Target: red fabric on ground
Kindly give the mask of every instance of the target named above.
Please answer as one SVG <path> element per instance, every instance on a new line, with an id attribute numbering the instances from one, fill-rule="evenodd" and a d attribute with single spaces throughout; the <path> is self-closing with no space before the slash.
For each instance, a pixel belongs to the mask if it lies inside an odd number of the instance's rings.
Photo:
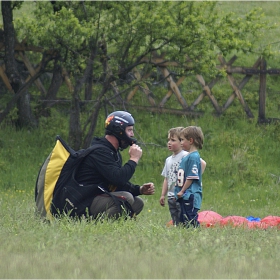
<path id="1" fill-rule="evenodd" d="M 225 225 L 240 226 L 247 226 L 248 222 L 249 222 L 245 217 L 237 216 L 229 216 L 222 218 L 220 221 L 220 225 L 225 226 Z"/>
<path id="2" fill-rule="evenodd" d="M 260 222 L 268 225 L 269 226 L 276 226 L 280 227 L 280 217 L 278 216 L 268 216 L 262 219 L 261 220 Z"/>
<path id="3" fill-rule="evenodd" d="M 213 211 L 209 211 L 211 210 L 207 211 L 202 211 L 198 213 L 198 220 L 202 226 L 211 227 L 213 226 L 223 218 L 221 215 Z"/>
<path id="4" fill-rule="evenodd" d="M 278 216 L 268 216 L 264 218 L 259 221 L 250 221 L 246 218 L 241 216 L 228 216 L 224 217 L 219 214 L 216 212 L 208 210 L 206 210 L 198 213 L 198 220 L 203 227 L 226 226 L 232 226 L 234 227 L 241 226 L 253 229 L 259 228 L 262 229 L 266 229 L 272 227 L 276 227 L 280 229 L 280 217 Z M 165 225 L 168 227 L 173 226 L 172 220 L 171 220 Z"/>

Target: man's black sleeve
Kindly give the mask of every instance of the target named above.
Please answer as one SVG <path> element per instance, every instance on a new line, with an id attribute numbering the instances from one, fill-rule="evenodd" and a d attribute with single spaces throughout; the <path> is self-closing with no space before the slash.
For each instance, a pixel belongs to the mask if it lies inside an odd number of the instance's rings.
<path id="1" fill-rule="evenodd" d="M 103 178 L 107 183 L 117 187 L 117 190 L 123 190 L 131 192 L 134 195 L 140 195 L 140 187 L 129 182 L 133 175 L 137 165 L 135 161 L 129 160 L 122 166 L 122 162 L 121 158 L 117 158 L 118 154 L 113 152 L 109 149 L 104 148 L 100 148 L 91 153 L 88 158 L 98 174 L 103 177 Z"/>
<path id="2" fill-rule="evenodd" d="M 116 189 L 119 191 L 127 191 L 131 193 L 132 195 L 136 196 L 140 195 L 140 187 L 139 185 L 135 185 L 129 182 L 122 188 L 121 187 Z"/>

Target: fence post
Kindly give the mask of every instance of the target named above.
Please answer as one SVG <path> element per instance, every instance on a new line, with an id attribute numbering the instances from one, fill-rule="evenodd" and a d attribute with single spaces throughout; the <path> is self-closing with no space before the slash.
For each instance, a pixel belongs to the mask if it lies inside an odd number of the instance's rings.
<path id="1" fill-rule="evenodd" d="M 264 58 L 261 59 L 260 68 L 260 78 L 259 97 L 259 110 L 258 123 L 262 123 L 266 121 L 265 114 L 266 96 L 266 70 L 267 66 L 266 62 Z"/>

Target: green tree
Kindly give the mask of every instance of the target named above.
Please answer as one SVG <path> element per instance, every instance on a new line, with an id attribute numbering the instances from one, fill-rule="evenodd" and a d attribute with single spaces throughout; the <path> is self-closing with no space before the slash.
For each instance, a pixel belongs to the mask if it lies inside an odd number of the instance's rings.
<path id="1" fill-rule="evenodd" d="M 133 71 L 137 66 L 143 77 L 147 71 L 158 66 L 157 62 L 151 58 L 155 55 L 166 61 L 176 61 L 176 75 L 184 75 L 192 73 L 202 73 L 208 75 L 217 75 L 216 58 L 218 54 L 226 54 L 233 51 L 251 52 L 254 48 L 254 38 L 259 35 L 259 30 L 265 26 L 258 10 L 252 11 L 243 18 L 239 18 L 232 14 L 220 14 L 215 8 L 216 2 L 152 1 L 120 1 L 116 2 L 98 1 L 57 1 L 43 2 L 37 1 L 34 17 L 22 18 L 15 23 L 18 36 L 35 45 L 39 45 L 49 50 L 55 50 L 59 55 L 59 65 L 67 70 L 75 85 L 72 94 L 72 102 L 69 128 L 69 136 L 70 144 L 75 148 L 88 145 L 94 131 L 99 110 L 104 104 L 115 105 L 125 104 L 123 95 L 133 86 L 137 84 Z M 92 97 L 97 102 L 83 128 L 80 119 L 80 101 Z M 95 83 L 96 91 L 92 91 L 91 81 Z M 86 98 L 80 95 L 84 88 Z"/>

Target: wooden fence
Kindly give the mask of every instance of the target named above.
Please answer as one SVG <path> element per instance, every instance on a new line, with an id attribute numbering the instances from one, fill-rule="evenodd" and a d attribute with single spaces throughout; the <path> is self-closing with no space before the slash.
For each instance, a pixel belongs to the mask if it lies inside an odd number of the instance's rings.
<path id="1" fill-rule="evenodd" d="M 188 104 L 181 92 L 179 87 L 186 77 L 181 77 L 175 82 L 172 77 L 172 76 L 168 70 L 168 63 L 158 57 L 152 62 L 159 67 L 163 75 L 169 83 L 169 90 L 159 103 L 160 104 L 156 104 L 147 85 L 145 85 L 144 92 L 147 96 L 152 111 L 157 111 L 168 112 L 183 114 L 195 114 L 195 107 L 207 96 L 218 116 L 219 116 L 225 112 L 236 98 L 237 98 L 246 114 L 248 118 L 254 118 L 253 114 L 245 100 L 242 94 L 242 90 L 253 76 L 258 75 L 259 77 L 259 111 L 258 122 L 262 123 L 270 121 L 272 119 L 266 119 L 265 111 L 266 95 L 266 79 L 267 75 L 280 75 L 280 69 L 267 69 L 266 62 L 263 58 L 259 57 L 252 67 L 237 67 L 232 65 L 236 60 L 238 56 L 233 56 L 227 63 L 222 56 L 219 56 L 220 65 L 216 65 L 219 69 L 223 68 L 226 73 L 228 81 L 232 89 L 232 92 L 225 103 L 222 105 L 218 104 L 214 94 L 213 88 L 221 78 L 217 77 L 212 80 L 208 83 L 206 83 L 202 75 L 196 75 L 196 78 L 203 89 L 192 104 Z M 175 95 L 182 108 L 181 110 L 165 110 L 164 106 L 172 95 L 173 93 Z M 232 74 L 241 74 L 245 76 L 238 85 Z M 127 96 L 128 103 L 136 93 L 139 87 L 135 87 Z M 135 70 L 136 74 L 135 77 L 140 81 L 142 76 Z M 175 66 L 174 62 L 171 66 Z"/>
<path id="2" fill-rule="evenodd" d="M 180 77 L 176 82 L 167 68 L 171 66 L 176 67 L 176 62 L 166 62 L 163 57 L 155 55 L 150 61 L 154 65 L 161 71 L 162 75 L 169 84 L 168 90 L 159 103 L 155 100 L 152 93 L 147 84 L 141 87 L 141 90 L 145 95 L 149 105 L 144 107 L 138 106 L 139 109 L 143 109 L 155 112 L 166 112 L 175 114 L 196 115 L 204 112 L 197 112 L 195 108 L 204 98 L 208 98 L 212 105 L 218 117 L 225 112 L 236 98 L 237 98 L 248 118 L 254 117 L 242 94 L 242 89 L 254 75 L 259 75 L 259 111 L 258 122 L 263 123 L 269 121 L 266 117 L 265 113 L 266 101 L 266 79 L 267 75 L 280 75 L 280 69 L 267 69 L 266 61 L 262 58 L 258 58 L 252 67 L 242 67 L 232 66 L 238 57 L 234 56 L 227 62 L 223 57 L 219 56 L 220 65 L 216 65 L 219 69 L 223 68 L 226 73 L 228 82 L 233 90 L 224 105 L 220 105 L 215 97 L 213 89 L 215 85 L 221 78 L 217 77 L 206 83 L 202 75 L 196 75 L 196 80 L 201 86 L 201 92 L 193 102 L 189 104 L 180 91 L 180 86 L 186 77 Z M 30 46 L 28 47 L 22 43 L 17 43 L 15 47 L 15 55 L 22 60 L 28 70 L 30 75 L 26 81 L 27 81 L 39 71 L 40 65 L 34 68 L 27 56 L 25 51 L 37 51 L 41 53 L 42 49 Z M 7 89 L 12 92 L 12 88 L 6 75 L 4 61 L 0 62 L 0 76 Z M 178 109 L 166 108 L 167 102 L 174 93 L 182 109 Z M 140 88 L 137 86 L 130 91 L 126 97 L 126 101 L 128 106 Z M 152 73 L 148 73 L 143 78 L 136 67 L 133 71 L 135 79 L 139 81 L 143 81 Z M 73 92 L 73 87 L 65 69 L 62 74 L 70 92 Z M 46 90 L 39 78 L 34 82 L 44 97 L 46 94 Z M 245 76 L 238 85 L 233 75 L 237 73 Z M 0 43 L 0 51 L 4 51 L 4 45 Z M 116 84 L 112 84 L 113 90 L 117 90 Z M 143 62 L 146 62 L 144 57 Z"/>

